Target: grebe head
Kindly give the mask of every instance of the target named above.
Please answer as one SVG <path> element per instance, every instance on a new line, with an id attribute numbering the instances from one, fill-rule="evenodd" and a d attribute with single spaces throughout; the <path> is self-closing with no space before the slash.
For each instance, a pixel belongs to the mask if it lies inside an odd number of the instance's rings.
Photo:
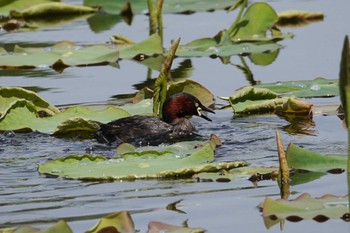
<path id="1" fill-rule="evenodd" d="M 189 116 L 195 115 L 199 116 L 211 122 L 211 119 L 206 116 L 206 112 L 216 113 L 209 109 L 202 104 L 197 98 L 190 94 L 183 92 L 172 95 L 163 103 L 162 112 L 163 120 L 168 123 L 175 123 L 180 118 L 191 117 Z"/>

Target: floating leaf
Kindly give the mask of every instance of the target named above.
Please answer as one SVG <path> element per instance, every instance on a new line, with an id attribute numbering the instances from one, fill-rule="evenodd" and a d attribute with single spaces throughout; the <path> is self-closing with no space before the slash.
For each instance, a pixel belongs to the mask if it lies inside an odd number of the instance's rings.
<path id="1" fill-rule="evenodd" d="M 24 0 L 18 0 L 14 1 L 13 0 L 9 1 L 1 1 L 0 8 L 0 14 L 5 15 L 9 15 L 9 13 L 13 10 L 22 11 L 34 5 L 42 4 L 43 3 L 56 2 L 60 2 L 60 0 L 30 0 L 32 1 Z"/>
<path id="2" fill-rule="evenodd" d="M 0 119 L 3 117 L 4 113 L 8 111 L 9 106 L 10 106 L 16 101 L 19 99 L 24 99 L 30 102 L 36 109 L 39 113 L 44 112 L 48 115 L 53 115 L 59 112 L 59 110 L 54 106 L 49 103 L 34 92 L 22 88 L 16 87 L 0 87 Z"/>
<path id="3" fill-rule="evenodd" d="M 274 99 L 278 97 L 279 96 L 275 93 L 267 89 L 261 88 L 256 88 L 249 86 L 241 89 L 229 98 L 231 104 L 235 104 L 241 102 L 243 102 L 249 100 L 265 100 Z"/>
<path id="4" fill-rule="evenodd" d="M 32 48 L 28 47 L 24 48 L 16 45 L 13 52 L 7 52 L 0 55 L 0 68 L 6 69 L 21 68 L 34 68 L 51 67 L 57 71 L 61 71 L 70 66 L 81 66 L 102 65 L 106 65 L 117 62 L 118 58 L 129 59 L 133 58 L 137 55 L 147 56 L 150 56 L 156 54 L 161 54 L 163 50 L 160 39 L 158 35 L 153 35 L 138 43 L 127 46 L 119 46 L 117 47 L 105 44 L 100 44 L 88 46 L 80 46 L 72 42 L 66 41 L 59 42 L 51 47 L 37 48 Z"/>
<path id="5" fill-rule="evenodd" d="M 49 2 L 47 3 L 43 3 L 35 5 L 34 5 L 19 12 L 17 11 L 11 11 L 11 17 L 16 18 L 22 18 L 20 17 L 27 18 L 50 17 L 56 16 L 57 17 L 63 17 L 67 15 L 80 14 L 87 14 L 92 13 L 97 11 L 97 10 L 91 7 L 85 6 L 81 6 L 63 3 L 57 2 Z"/>
<path id="6" fill-rule="evenodd" d="M 108 107 L 102 110 L 94 110 L 80 106 L 69 108 L 51 117 L 41 118 L 38 116 L 38 112 L 35 107 L 31 102 L 24 100 L 18 100 L 9 107 L 0 120 L 0 131 L 12 130 L 17 131 L 15 130 L 37 131 L 45 133 L 61 133 L 70 131 L 70 127 L 77 129 L 78 128 L 83 131 L 86 130 L 91 131 L 92 129 L 96 129 L 96 123 L 88 120 L 98 121 L 104 123 L 123 117 L 129 116 L 130 114 L 121 109 L 113 107 Z M 77 117 L 82 118 L 78 120 L 72 120 Z"/>
<path id="7" fill-rule="evenodd" d="M 13 53 L 4 54 L 0 56 L 0 68 L 6 69 L 13 68 L 30 68 L 51 67 L 56 70 L 60 71 L 69 66 L 105 65 L 110 63 L 114 63 L 118 60 L 119 56 L 118 50 L 108 45 L 104 44 L 89 46 L 79 46 L 73 42 L 64 41 L 56 44 L 49 48 L 46 47 L 42 48 L 29 48 L 31 47 L 23 48 L 16 45 Z"/>
<path id="8" fill-rule="evenodd" d="M 276 93 L 272 92 L 267 89 L 263 88 L 245 87 L 240 90 L 229 98 L 230 103 L 236 114 L 243 115 L 259 114 L 274 113 L 283 116 L 287 115 L 310 116 L 312 111 L 312 104 L 292 97 L 274 98 L 276 95 Z"/>
<path id="9" fill-rule="evenodd" d="M 125 211 L 121 211 L 123 212 L 119 212 L 108 215 L 104 217 L 91 229 L 87 231 L 84 232 L 86 233 L 92 233 L 113 232 L 134 233 L 135 231 L 134 224 L 132 219 L 129 213 Z"/>
<path id="10" fill-rule="evenodd" d="M 176 13 L 186 13 L 203 12 L 215 10 L 222 10 L 231 5 L 233 0 L 219 0 L 215 1 L 209 0 L 204 0 L 200 1 L 194 0 L 181 0 L 179 1 L 164 1 L 163 6 L 163 14 Z M 103 0 L 105 1 L 95 0 L 84 0 L 84 5 L 91 6 L 97 6 L 101 7 L 103 11 L 105 11 L 110 14 L 120 14 L 125 5 L 125 1 Z M 148 9 L 147 5 L 147 1 L 130 1 L 133 14 L 143 14 Z"/>
<path id="11" fill-rule="evenodd" d="M 309 171 L 323 172 L 338 168 L 341 169 L 346 169 L 347 160 L 346 156 L 325 155 L 321 155 L 315 152 L 310 151 L 297 146 L 291 143 L 288 147 L 286 152 L 287 156 L 287 160 L 289 167 L 296 169 L 308 170 Z"/>
<path id="12" fill-rule="evenodd" d="M 223 170 L 216 172 L 207 172 L 196 174 L 193 177 L 193 178 L 204 181 L 205 181 L 228 182 L 236 180 L 249 180 L 254 182 L 257 181 L 277 178 L 278 172 L 278 168 L 274 167 L 238 167 L 240 168 L 236 168 L 228 170 Z"/>
<path id="13" fill-rule="evenodd" d="M 270 89 L 269 90 L 281 95 L 286 96 L 293 96 L 302 98 L 321 97 L 330 97 L 339 95 L 339 84 L 338 80 L 333 80 L 321 78 L 317 78 L 313 80 L 297 81 L 278 82 L 274 83 L 260 84 L 255 87 Z"/>
<path id="14" fill-rule="evenodd" d="M 194 228 L 182 227 L 168 224 L 160 222 L 153 221 L 149 223 L 147 233 L 158 233 L 162 232 L 173 233 L 204 233 L 205 231 L 205 229 L 201 228 Z"/>
<path id="15" fill-rule="evenodd" d="M 323 12 L 319 12 L 301 11 L 292 10 L 290 11 L 285 11 L 278 14 L 278 22 L 275 24 L 280 27 L 295 27 L 309 25 L 307 24 L 323 21 L 324 17 L 324 16 Z"/>
<path id="16" fill-rule="evenodd" d="M 90 180 L 107 180 L 124 179 L 178 177 L 180 176 L 189 177 L 195 173 L 209 171 L 217 171 L 223 169 L 228 169 L 246 165 L 245 161 L 240 161 L 224 163 L 211 163 L 214 159 L 214 152 L 215 146 L 210 141 L 202 142 L 191 141 L 193 142 L 184 142 L 178 143 L 165 147 L 148 147 L 140 148 L 140 152 L 135 152 L 127 153 L 121 156 L 110 159 L 100 156 L 84 155 L 80 156 L 76 155 L 70 155 L 66 157 L 50 161 L 40 165 L 38 169 L 40 173 L 61 177 L 73 179 Z"/>
<path id="17" fill-rule="evenodd" d="M 188 43 L 184 45 L 180 45 L 176 53 L 177 56 L 184 57 L 229 57 L 235 55 L 248 54 L 273 52 L 279 50 L 282 46 L 274 43 L 261 44 L 251 43 L 246 42 L 246 43 L 233 44 L 229 43 L 225 44 L 218 44 L 214 38 L 204 38 L 202 39 L 198 39 Z"/>
<path id="18" fill-rule="evenodd" d="M 341 197 L 330 195 L 325 195 L 319 198 L 312 198 L 309 194 L 305 193 L 295 199 L 290 201 L 282 199 L 274 200 L 267 196 L 264 201 L 260 206 L 262 209 L 264 219 L 265 218 L 282 219 L 286 219 L 294 222 L 308 219 L 310 220 L 312 219 L 316 221 L 323 222 L 329 219 L 337 219 L 344 218 L 345 215 L 348 214 L 348 209 L 347 205 L 348 201 L 348 197 Z"/>
<path id="19" fill-rule="evenodd" d="M 119 54 L 120 58 L 125 59 L 131 59 L 137 56 L 138 55 L 146 56 L 150 56 L 163 53 L 163 49 L 160 36 L 158 34 L 154 34 L 139 43 L 134 43 L 129 39 L 124 37 L 124 44 L 125 43 L 123 46 L 118 46 Z M 114 41 L 115 43 L 116 36 L 112 36 L 111 39 L 112 43 Z M 120 35 L 118 35 L 118 38 L 121 39 Z M 126 44 L 125 40 L 129 40 Z M 144 57 L 144 58 L 140 60 L 143 60 L 147 57 Z"/>

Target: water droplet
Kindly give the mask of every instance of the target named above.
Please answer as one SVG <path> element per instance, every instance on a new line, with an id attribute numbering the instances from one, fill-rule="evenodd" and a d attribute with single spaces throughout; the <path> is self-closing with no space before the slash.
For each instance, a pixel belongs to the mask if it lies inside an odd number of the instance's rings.
<path id="1" fill-rule="evenodd" d="M 314 85 L 309 88 L 314 91 L 318 91 L 322 88 L 318 85 Z"/>

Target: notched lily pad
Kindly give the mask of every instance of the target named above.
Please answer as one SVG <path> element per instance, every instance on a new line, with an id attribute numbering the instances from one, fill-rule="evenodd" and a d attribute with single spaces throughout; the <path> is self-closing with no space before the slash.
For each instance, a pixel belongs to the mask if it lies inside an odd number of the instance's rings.
<path id="1" fill-rule="evenodd" d="M 80 156 L 76 155 L 70 155 L 66 157 L 47 162 L 43 164 L 39 165 L 38 171 L 43 174 L 71 179 L 90 180 L 105 180 L 128 179 L 163 178 L 191 177 L 195 173 L 210 171 L 217 171 L 223 169 L 229 169 L 235 167 L 245 166 L 247 164 L 243 161 L 223 163 L 211 163 L 214 159 L 215 144 L 210 141 L 202 142 L 194 141 L 192 142 L 185 142 L 177 143 L 167 147 L 150 147 L 140 148 L 139 151 L 126 153 L 121 156 L 116 157 L 112 159 L 108 159 L 101 156 L 84 155 Z"/>
<path id="2" fill-rule="evenodd" d="M 312 219 L 319 222 L 323 222 L 329 219 L 339 219 L 341 218 L 345 220 L 344 216 L 348 215 L 349 208 L 348 207 L 348 196 L 342 197 L 327 194 L 319 198 L 315 198 L 311 197 L 308 193 L 304 193 L 295 199 L 290 201 L 282 199 L 273 200 L 269 197 L 266 197 L 263 203 L 261 203 L 259 207 L 262 209 L 263 217 L 273 219 L 278 221 L 284 219 L 295 222 L 303 220 Z M 265 219 L 265 223 L 267 222 Z"/>

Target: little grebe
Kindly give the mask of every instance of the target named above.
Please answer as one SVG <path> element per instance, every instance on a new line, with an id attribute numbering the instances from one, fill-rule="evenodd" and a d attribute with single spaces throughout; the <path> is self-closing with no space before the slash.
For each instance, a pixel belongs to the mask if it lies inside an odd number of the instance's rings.
<path id="1" fill-rule="evenodd" d="M 195 115 L 199 116 L 209 121 L 212 121 L 206 116 L 206 112 L 215 113 L 203 105 L 197 98 L 190 94 L 182 92 L 171 96 L 164 102 L 162 110 L 162 119 L 155 116 L 146 116 L 136 115 L 119 119 L 108 123 L 100 125 L 100 129 L 97 133 L 97 141 L 105 143 L 121 143 L 125 142 L 137 145 L 157 145 L 161 143 L 183 140 L 199 136 L 195 133 L 195 129 L 188 117 Z"/>

